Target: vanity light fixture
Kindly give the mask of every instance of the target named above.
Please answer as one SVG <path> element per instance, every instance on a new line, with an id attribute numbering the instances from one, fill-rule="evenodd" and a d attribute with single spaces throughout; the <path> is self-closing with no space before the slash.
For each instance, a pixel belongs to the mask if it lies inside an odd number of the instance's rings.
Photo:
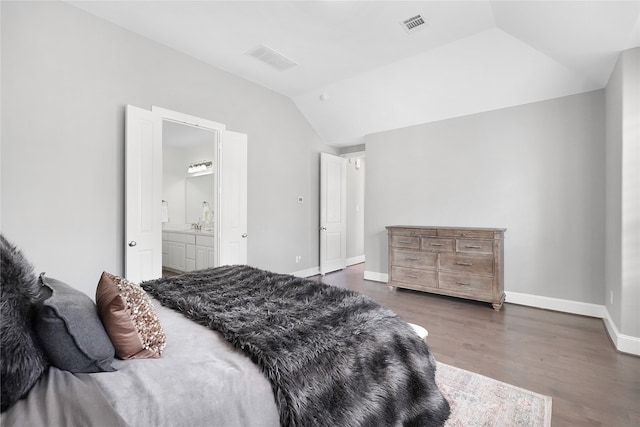
<path id="1" fill-rule="evenodd" d="M 203 172 L 208 170 L 211 169 L 213 164 L 212 161 L 208 161 L 204 160 L 206 161 L 194 162 L 196 163 L 191 163 L 188 168 L 188 173 L 194 173 Z"/>

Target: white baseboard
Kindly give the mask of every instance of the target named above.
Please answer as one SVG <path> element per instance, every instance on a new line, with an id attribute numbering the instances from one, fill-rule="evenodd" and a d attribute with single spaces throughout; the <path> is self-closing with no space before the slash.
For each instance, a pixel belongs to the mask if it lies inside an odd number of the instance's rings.
<path id="1" fill-rule="evenodd" d="M 623 334 L 619 332 L 606 307 L 607 306 L 595 304 L 528 294 L 506 291 L 506 302 L 538 308 L 599 318 L 603 320 L 607 332 L 618 351 L 634 355 L 640 356 L 640 337 L 636 337 Z M 388 283 L 388 274 L 384 273 L 369 271 L 364 271 L 364 279 L 384 283 Z M 299 277 L 308 277 L 320 274 L 319 266 L 293 273 L 292 274 Z"/>
<path id="2" fill-rule="evenodd" d="M 346 259 L 346 265 L 349 266 L 362 263 L 365 262 L 365 255 L 360 255 L 362 256 L 358 256 Z"/>
<path id="3" fill-rule="evenodd" d="M 315 266 L 307 269 L 294 272 L 289 274 L 299 277 L 309 277 L 321 274 L 319 266 Z M 346 263 L 347 267 L 353 265 L 361 263 L 365 261 L 365 255 L 346 259 Z"/>
<path id="4" fill-rule="evenodd" d="M 506 302 L 544 309 L 599 318 L 603 319 L 607 332 L 618 351 L 626 353 L 640 356 L 640 337 L 636 337 L 623 334 L 619 332 L 606 307 L 607 306 L 595 304 L 528 294 L 506 291 Z M 388 283 L 388 274 L 370 271 L 364 271 L 364 279 L 379 282 Z"/>
<path id="5" fill-rule="evenodd" d="M 289 274 L 294 276 L 306 278 L 307 277 L 315 276 L 320 274 L 320 270 L 318 265 L 315 267 L 310 268 L 303 270 L 297 271 Z"/>
<path id="6" fill-rule="evenodd" d="M 608 334 L 617 350 L 622 352 L 640 356 L 640 338 L 622 334 L 618 330 L 609 313 L 605 305 L 601 305 L 581 302 L 513 292 L 506 291 L 506 302 L 539 308 L 599 318 L 603 319 Z"/>
<path id="7" fill-rule="evenodd" d="M 603 305 L 594 304 L 556 298 L 506 291 L 506 302 L 539 308 L 599 318 L 604 318 L 606 309 Z"/>
<path id="8" fill-rule="evenodd" d="M 384 273 L 375 272 L 369 271 L 364 271 L 364 279 L 367 280 L 375 281 L 379 282 L 388 283 L 388 274 Z"/>
<path id="9" fill-rule="evenodd" d="M 315 266 L 307 269 L 294 272 L 289 274 L 299 277 L 309 277 L 321 274 L 319 266 Z M 349 258 L 346 259 L 346 267 L 364 262 L 365 262 L 365 255 Z"/>
<path id="10" fill-rule="evenodd" d="M 615 324 L 611 318 L 609 311 L 605 308 L 606 315 L 603 319 L 605 326 L 610 337 L 618 351 L 635 355 L 640 356 L 640 337 L 636 337 L 623 334 L 619 332 Z"/>

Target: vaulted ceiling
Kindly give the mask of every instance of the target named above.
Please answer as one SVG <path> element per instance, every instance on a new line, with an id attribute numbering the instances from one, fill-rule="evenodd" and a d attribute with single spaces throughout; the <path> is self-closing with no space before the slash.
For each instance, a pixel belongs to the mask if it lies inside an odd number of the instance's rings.
<path id="1" fill-rule="evenodd" d="M 640 2 L 634 1 L 200 1 L 68 1 L 73 5 L 122 27 L 197 58 L 207 63 L 290 97 L 325 142 L 337 146 L 358 145 L 366 134 L 605 88 L 620 51 L 640 46 Z M 296 64 L 283 71 L 247 54 L 262 44 Z M 421 14 L 425 23 L 416 30 L 408 32 L 401 22 Z"/>

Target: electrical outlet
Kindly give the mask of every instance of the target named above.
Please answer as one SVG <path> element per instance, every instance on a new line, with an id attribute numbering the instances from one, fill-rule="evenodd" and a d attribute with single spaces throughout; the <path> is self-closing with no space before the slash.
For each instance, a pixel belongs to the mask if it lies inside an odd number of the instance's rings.
<path id="1" fill-rule="evenodd" d="M 302 257 L 298 255 L 295 257 L 295 262 L 298 263 L 300 262 Z"/>

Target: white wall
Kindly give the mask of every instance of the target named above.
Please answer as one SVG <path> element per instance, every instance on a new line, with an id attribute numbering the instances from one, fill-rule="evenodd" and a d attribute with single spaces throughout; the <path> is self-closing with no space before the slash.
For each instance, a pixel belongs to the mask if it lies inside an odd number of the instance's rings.
<path id="1" fill-rule="evenodd" d="M 366 137 L 367 171 L 365 231 L 366 270 L 370 278 L 387 274 L 387 225 L 412 225 L 498 227 L 507 228 L 505 239 L 505 289 L 509 291 L 603 305 L 604 261 L 604 157 L 605 151 L 604 90 L 571 96 L 370 135 Z"/>
<path id="2" fill-rule="evenodd" d="M 621 334 L 640 337 L 640 48 L 636 48 L 623 53 L 624 68 L 623 115 L 623 125 L 622 200 L 623 204 L 622 215 L 622 312 Z M 640 351 L 640 339 L 637 346 Z"/>
<path id="3" fill-rule="evenodd" d="M 622 115 L 622 77 L 621 60 L 619 59 L 606 88 L 606 204 L 606 219 L 605 224 L 606 232 L 605 271 L 605 291 L 604 300 L 613 322 L 617 325 L 621 325 L 622 265 L 622 247 L 621 243 L 622 229 Z"/>
<path id="4" fill-rule="evenodd" d="M 605 303 L 615 329 L 621 334 L 631 336 L 640 337 L 640 47 L 621 53 L 606 90 L 607 119 L 606 174 L 606 276 Z M 640 339 L 637 344 L 637 351 L 640 355 Z"/>
<path id="5" fill-rule="evenodd" d="M 248 134 L 248 260 L 250 264 L 275 271 L 289 272 L 318 265 L 319 151 L 337 152 L 324 145 L 290 99 L 115 26 L 62 2 L 1 2 L 1 65 L 2 233 L 22 249 L 38 270 L 65 281 L 92 295 L 102 270 L 119 274 L 123 273 L 124 157 L 124 107 L 129 104 L 149 109 L 154 105 L 226 124 L 227 129 Z M 307 203 L 297 204 L 297 195 L 303 195 Z M 295 264 L 295 254 L 302 254 L 302 263 Z M 30 164 L 30 171 L 25 171 L 23 164 Z"/>

